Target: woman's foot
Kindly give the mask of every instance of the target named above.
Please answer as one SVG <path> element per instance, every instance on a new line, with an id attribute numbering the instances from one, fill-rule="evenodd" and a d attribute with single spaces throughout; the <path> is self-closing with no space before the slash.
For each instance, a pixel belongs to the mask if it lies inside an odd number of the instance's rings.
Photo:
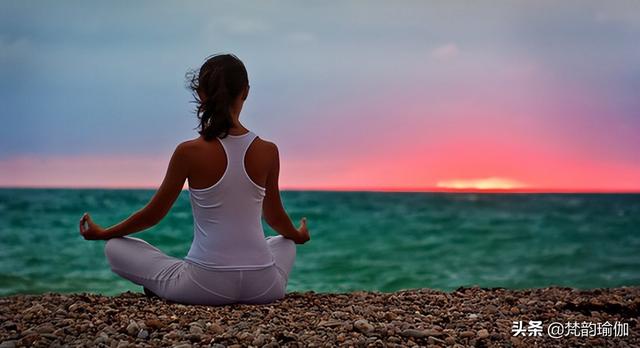
<path id="1" fill-rule="evenodd" d="M 146 297 L 151 298 L 158 297 L 158 298 L 160 297 L 145 287 L 143 287 L 143 290 L 146 296 Z"/>

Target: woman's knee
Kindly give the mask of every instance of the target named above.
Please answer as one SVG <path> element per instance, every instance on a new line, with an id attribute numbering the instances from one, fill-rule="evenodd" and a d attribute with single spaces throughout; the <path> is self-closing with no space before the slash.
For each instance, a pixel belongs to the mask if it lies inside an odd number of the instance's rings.
<path id="1" fill-rule="evenodd" d="M 272 252 L 275 258 L 276 265 L 277 269 L 279 269 L 285 284 L 288 280 L 288 277 L 292 269 L 295 262 L 296 256 L 297 246 L 295 242 L 289 239 L 285 238 L 281 236 L 278 236 L 271 239 L 270 246 Z"/>
<path id="2" fill-rule="evenodd" d="M 283 238 L 283 242 L 282 243 L 284 244 L 285 252 L 295 257 L 297 249 L 297 245 L 296 244 L 293 240 L 285 238 Z"/>
<path id="3" fill-rule="evenodd" d="M 278 249 L 287 254 L 291 254 L 295 255 L 297 249 L 296 244 L 293 240 L 286 238 L 282 235 L 278 235 L 273 237 L 269 239 L 269 243 L 274 249 Z"/>
<path id="4" fill-rule="evenodd" d="M 112 256 L 113 250 L 115 248 L 115 244 L 117 244 L 116 238 L 110 238 L 105 241 L 104 249 L 104 253 L 108 260 L 110 256 L 111 254 Z"/>
<path id="5" fill-rule="evenodd" d="M 106 240 L 104 248 L 104 253 L 109 263 L 113 269 L 114 263 L 118 263 L 118 255 L 122 254 L 123 250 L 124 244 L 129 242 L 122 237 L 117 237 L 115 238 L 111 238 Z"/>

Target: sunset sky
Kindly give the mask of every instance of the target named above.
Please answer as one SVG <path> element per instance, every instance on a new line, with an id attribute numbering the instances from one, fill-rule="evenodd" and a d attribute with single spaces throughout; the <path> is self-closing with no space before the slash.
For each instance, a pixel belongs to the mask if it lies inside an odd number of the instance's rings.
<path id="1" fill-rule="evenodd" d="M 282 189 L 377 189 L 390 190 L 509 189 L 555 191 L 640 191 L 640 1 L 430 1 L 350 1 L 330 3 L 285 1 L 227 2 L 56 2 L 2 1 L 0 14 L 0 186 L 105 187 L 158 187 L 176 144 L 197 136 L 196 121 L 184 76 L 187 69 L 199 67 L 210 53 L 231 52 L 243 60 L 249 72 L 251 91 L 240 118 L 244 124 L 260 136 L 279 145 Z"/>

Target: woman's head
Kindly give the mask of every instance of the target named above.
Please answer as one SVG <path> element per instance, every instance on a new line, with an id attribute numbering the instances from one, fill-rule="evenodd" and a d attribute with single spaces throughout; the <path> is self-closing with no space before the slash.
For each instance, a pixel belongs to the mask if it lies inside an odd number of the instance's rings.
<path id="1" fill-rule="evenodd" d="M 187 73 L 188 87 L 192 92 L 197 105 L 196 112 L 199 122 L 199 132 L 207 141 L 216 137 L 225 138 L 233 124 L 231 112 L 231 107 L 240 107 L 247 96 L 249 87 L 247 72 L 243 63 L 234 54 L 221 54 L 208 57 L 204 64 L 198 70 Z"/>

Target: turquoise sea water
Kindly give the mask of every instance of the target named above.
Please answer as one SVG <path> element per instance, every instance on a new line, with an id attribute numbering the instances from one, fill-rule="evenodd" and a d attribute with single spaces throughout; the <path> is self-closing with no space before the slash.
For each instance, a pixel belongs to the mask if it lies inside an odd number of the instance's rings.
<path id="1" fill-rule="evenodd" d="M 294 222 L 307 215 L 312 241 L 298 247 L 298 256 L 291 275 L 288 291 L 342 292 L 360 289 L 386 291 L 422 287 L 451 291 L 460 286 L 523 288 L 556 285 L 584 288 L 640 285 L 640 194 L 480 194 L 288 191 L 282 193 L 283 201 Z M 112 295 L 128 290 L 141 292 L 141 287 L 120 278 L 111 272 L 104 256 L 104 241 L 86 241 L 78 234 L 77 223 L 84 210 L 90 212 L 96 222 L 104 226 L 113 225 L 145 205 L 155 191 L 149 190 L 0 189 L 0 294 L 59 292 L 92 292 Z M 185 257 L 192 239 L 192 217 L 187 192 L 183 191 L 173 208 L 161 223 L 153 228 L 133 235 L 146 240 L 172 256 Z M 267 236 L 275 231 L 265 228 Z"/>

